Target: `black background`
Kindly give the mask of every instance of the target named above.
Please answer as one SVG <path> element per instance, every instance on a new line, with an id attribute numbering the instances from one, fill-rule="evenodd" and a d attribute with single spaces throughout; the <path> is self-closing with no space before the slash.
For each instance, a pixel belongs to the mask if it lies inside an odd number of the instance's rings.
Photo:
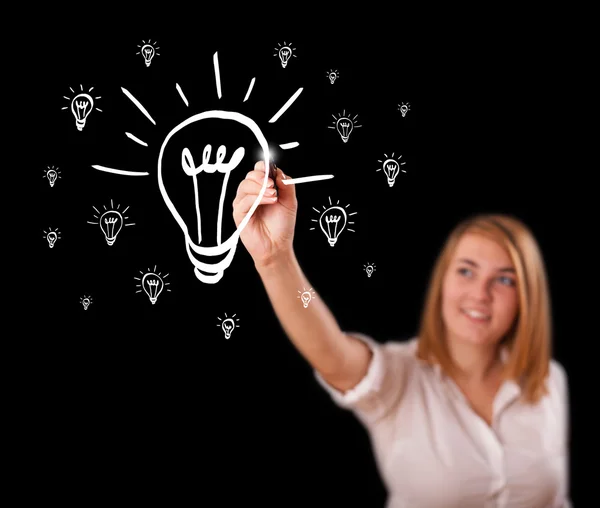
<path id="1" fill-rule="evenodd" d="M 295 252 L 314 290 L 327 302 L 343 329 L 361 331 L 382 341 L 407 339 L 415 333 L 431 268 L 447 234 L 457 221 L 474 212 L 508 212 L 521 218 L 535 233 L 545 258 L 550 283 L 556 335 L 554 356 L 568 369 L 571 393 L 577 385 L 572 349 L 568 345 L 570 285 L 563 234 L 566 224 L 558 195 L 565 196 L 565 181 L 548 176 L 562 165 L 552 153 L 553 136 L 547 96 L 537 84 L 545 71 L 543 55 L 535 61 L 514 58 L 501 47 L 432 51 L 412 41 L 351 36 L 340 39 L 327 32 L 296 37 L 283 31 L 239 36 L 137 27 L 125 31 L 60 33 L 45 38 L 46 51 L 32 71 L 41 81 L 38 120 L 27 133 L 39 142 L 28 160 L 39 210 L 30 234 L 39 238 L 35 257 L 44 268 L 44 284 L 35 291 L 40 307 L 28 327 L 41 330 L 30 342 L 27 398 L 35 460 L 47 497 L 69 501 L 95 499 L 164 499 L 175 505 L 183 497 L 228 507 L 244 499 L 272 507 L 304 502 L 319 506 L 382 506 L 385 498 L 366 433 L 350 413 L 338 409 L 316 383 L 311 370 L 282 332 L 250 257 L 241 243 L 221 282 L 211 286 L 197 280 L 185 250 L 184 236 L 162 199 L 156 180 L 156 160 L 164 135 L 188 116 L 212 108 L 244 112 L 257 121 L 271 146 L 297 140 L 299 148 L 276 151 L 277 163 L 292 177 L 333 172 L 335 179 L 297 185 L 299 208 L 295 237 Z M 311 220 L 330 198 L 354 211 L 355 232 L 344 231 L 333 249 Z M 94 211 L 114 200 L 136 225 L 124 229 L 110 248 L 98 227 L 90 224 Z M 77 131 L 71 112 L 62 109 L 80 86 L 100 97 L 82 132 Z M 154 306 L 137 290 L 135 276 L 156 265 L 171 284 Z M 358 115 L 359 125 L 345 145 L 329 125 L 343 110 Z M 393 152 L 407 162 L 392 189 L 388 187 L 378 161 Z M 274 50 L 284 41 L 291 42 L 297 56 L 283 70 Z M 137 51 L 148 38 L 161 48 L 148 68 Z M 302 94 L 275 125 L 266 122 L 300 86 Z M 92 164 L 151 173 L 144 177 L 123 176 L 97 171 Z M 127 87 L 157 121 L 153 126 L 120 90 Z M 226 313 L 240 320 L 229 341 L 218 325 Z M 218 50 L 223 98 L 217 97 L 212 59 Z M 51 189 L 43 173 L 50 166 L 58 167 L 61 177 Z M 61 237 L 50 250 L 42 232 L 58 227 Z M 251 166 L 234 171 L 228 188 L 233 191 Z M 250 100 L 242 102 L 252 76 L 257 78 Z M 125 137 L 126 130 L 149 144 L 145 148 Z M 187 108 L 174 87 L 179 82 L 190 104 Z M 332 86 L 325 73 L 337 69 L 340 77 Z M 79 299 L 90 294 L 94 302 L 84 311 Z M 411 109 L 403 119 L 397 107 L 407 101 Z M 377 267 L 370 279 L 363 269 L 370 261 Z M 575 468 L 578 441 L 574 435 L 571 462 Z M 571 490 L 576 501 L 578 485 L 574 467 Z M 573 403 L 570 416 L 576 429 L 577 413 Z M 225 218 L 233 222 L 226 202 Z"/>

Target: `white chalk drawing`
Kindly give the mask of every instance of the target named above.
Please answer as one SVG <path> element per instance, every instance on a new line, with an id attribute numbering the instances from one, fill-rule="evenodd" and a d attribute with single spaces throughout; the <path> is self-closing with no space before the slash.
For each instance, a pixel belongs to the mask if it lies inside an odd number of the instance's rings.
<path id="1" fill-rule="evenodd" d="M 364 270 L 366 271 L 368 277 L 370 278 L 376 269 L 375 268 L 375 264 L 373 263 L 367 263 L 365 266 Z"/>
<path id="2" fill-rule="evenodd" d="M 72 113 L 75 118 L 76 126 L 79 131 L 82 131 L 86 123 L 87 118 L 94 109 L 100 112 L 103 112 L 95 104 L 94 99 L 99 99 L 102 97 L 98 96 L 93 98 L 89 93 L 93 90 L 94 87 L 89 88 L 88 93 L 83 92 L 83 86 L 80 84 L 81 92 L 73 97 L 62 96 L 71 102 L 70 107 Z M 69 105 L 60 109 L 64 110 L 69 109 Z M 71 92 L 75 93 L 75 91 L 70 87 Z"/>
<path id="3" fill-rule="evenodd" d="M 223 214 L 223 206 L 230 173 L 239 163 L 245 152 L 244 146 L 235 149 L 228 162 L 224 161 L 227 150 L 225 145 L 221 145 L 216 151 L 216 163 L 209 163 L 209 158 L 212 152 L 212 146 L 207 144 L 204 148 L 201 165 L 196 166 L 190 148 L 182 149 L 180 170 L 190 177 L 193 186 L 196 209 L 196 226 L 190 230 L 171 200 L 163 179 L 163 172 L 171 170 L 163 168 L 163 155 L 170 140 L 175 134 L 190 125 L 200 121 L 212 119 L 224 119 L 244 125 L 251 130 L 262 150 L 265 165 L 269 165 L 270 155 L 269 146 L 260 128 L 251 118 L 233 111 L 212 110 L 195 114 L 172 129 L 165 138 L 159 152 L 157 168 L 159 190 L 166 205 L 185 236 L 186 250 L 196 276 L 201 282 L 213 284 L 218 282 L 231 262 L 236 250 L 240 235 L 260 203 L 267 187 L 268 177 L 267 171 L 260 191 L 254 203 L 234 233 L 225 241 L 221 241 L 221 229 Z M 218 172 L 224 175 L 219 204 L 217 226 L 217 245 L 211 246 L 200 245 L 202 236 L 198 198 L 198 178 L 201 172 L 212 173 Z M 286 111 L 304 90 L 300 87 L 271 118 L 268 122 L 274 124 Z M 122 91 L 148 120 L 155 126 L 155 121 L 148 111 L 129 91 L 122 87 Z M 122 175 L 147 176 L 149 172 L 135 172 L 97 165 L 91 166 L 98 170 Z M 218 54 L 214 52 L 213 62 L 217 95 L 222 98 Z M 189 104 L 180 86 L 176 84 L 175 89 L 188 108 Z M 196 255 L 215 259 L 222 258 L 217 262 L 209 263 L 198 260 Z M 130 139 L 143 146 L 149 146 L 132 134 L 126 133 Z M 298 147 L 297 141 L 281 145 L 284 149 Z M 255 82 L 253 78 L 244 100 L 248 99 Z"/>
<path id="4" fill-rule="evenodd" d="M 119 212 L 120 204 L 115 209 L 111 198 L 110 210 L 103 206 L 105 212 L 100 212 L 97 208 L 93 206 L 98 215 L 94 214 L 96 221 L 86 221 L 89 224 L 99 225 L 105 237 L 107 244 L 111 247 L 115 242 L 117 237 L 123 226 L 130 226 L 136 224 L 124 222 L 130 218 L 123 214 L 129 209 L 129 205 L 123 210 Z"/>
<path id="5" fill-rule="evenodd" d="M 160 53 L 156 52 L 160 49 L 154 42 L 153 44 L 150 40 L 148 42 L 142 41 L 142 46 L 138 45 L 141 49 L 135 54 L 140 54 L 143 56 L 146 67 L 149 67 L 153 58 L 156 56 L 160 56 Z"/>
<path id="6" fill-rule="evenodd" d="M 282 180 L 283 184 L 287 185 L 291 185 L 301 183 L 330 179 L 335 176 L 331 174 L 325 174 L 323 175 L 317 175 L 306 177 L 302 177 L 290 179 Z"/>
<path id="7" fill-rule="evenodd" d="M 339 72 L 336 70 L 329 70 L 326 75 L 332 85 L 333 85 L 335 81 L 339 78 Z"/>
<path id="8" fill-rule="evenodd" d="M 329 126 L 328 128 L 337 130 L 343 142 L 345 143 L 348 141 L 349 137 L 354 128 L 362 127 L 356 124 L 357 115 L 350 119 L 350 114 L 346 114 L 345 109 L 342 114 L 337 117 L 333 114 L 334 122 L 333 126 Z"/>
<path id="9" fill-rule="evenodd" d="M 48 166 L 48 170 L 44 170 L 44 173 L 43 178 L 47 178 L 48 182 L 49 180 L 50 187 L 53 187 L 56 181 L 61 178 L 60 175 L 60 171 L 58 171 L 58 168 Z"/>
<path id="10" fill-rule="evenodd" d="M 399 103 L 398 108 L 402 115 L 402 117 L 405 117 L 407 112 L 410 110 L 410 104 L 408 103 L 403 103 L 400 105 Z"/>
<path id="11" fill-rule="evenodd" d="M 339 235 L 345 230 L 354 232 L 356 231 L 346 226 L 354 224 L 354 222 L 348 220 L 350 216 L 357 214 L 359 212 L 347 213 L 344 208 L 349 208 L 349 204 L 344 207 L 339 206 L 339 199 L 335 205 L 333 205 L 329 196 L 329 208 L 323 207 L 324 211 L 322 212 L 313 207 L 313 210 L 320 214 L 319 219 L 310 219 L 314 222 L 318 222 L 321 229 L 327 238 L 330 246 L 336 245 Z M 309 230 L 316 230 L 315 226 Z"/>
<path id="12" fill-rule="evenodd" d="M 275 49 L 274 57 L 275 56 L 279 57 L 282 67 L 286 68 L 291 57 L 297 57 L 294 53 L 296 48 L 293 48 L 291 43 L 289 44 L 284 41 L 282 46 L 280 42 Z"/>
<path id="13" fill-rule="evenodd" d="M 233 333 L 234 328 L 239 328 L 239 323 L 238 325 L 239 318 L 233 319 L 237 315 L 235 314 L 231 317 L 227 317 L 227 315 L 225 312 L 225 318 L 223 321 L 219 316 L 218 320 L 221 322 L 216 325 L 223 330 L 225 339 L 229 339 L 231 336 L 232 331 Z"/>
<path id="14" fill-rule="evenodd" d="M 83 306 L 84 310 L 87 310 L 89 306 L 92 302 L 93 301 L 91 296 L 85 296 L 84 294 L 84 296 L 80 298 L 80 302 Z"/>
<path id="15" fill-rule="evenodd" d="M 167 287 L 171 283 L 164 281 L 169 274 L 162 275 L 162 272 L 157 272 L 156 265 L 153 270 L 148 269 L 145 273 L 140 270 L 141 278 L 135 276 L 134 279 L 140 282 L 135 286 L 141 288 L 135 292 L 139 293 L 143 291 L 147 294 L 150 302 L 154 305 L 156 302 L 163 289 L 168 292 L 172 291 Z"/>
<path id="16" fill-rule="evenodd" d="M 382 167 L 376 170 L 376 172 L 383 170 L 386 176 L 389 187 L 393 186 L 396 178 L 400 171 L 406 174 L 406 170 L 400 168 L 400 166 L 405 165 L 405 162 L 400 162 L 401 154 L 396 161 L 394 158 L 393 152 L 390 158 L 385 154 L 384 155 L 385 159 L 382 164 Z M 377 161 L 381 163 L 383 161 L 379 160 Z"/>
<path id="17" fill-rule="evenodd" d="M 312 300 L 316 298 L 316 295 L 312 289 L 306 290 L 306 288 L 303 288 L 303 292 L 302 292 L 298 290 L 299 294 L 297 298 L 298 298 L 302 301 L 304 309 L 305 308 L 307 308 L 309 304 Z"/>
<path id="18" fill-rule="evenodd" d="M 50 248 L 53 248 L 55 244 L 56 240 L 60 239 L 60 232 L 57 227 L 53 232 L 51 227 L 48 232 L 44 231 L 44 237 L 47 241 L 49 245 Z"/>

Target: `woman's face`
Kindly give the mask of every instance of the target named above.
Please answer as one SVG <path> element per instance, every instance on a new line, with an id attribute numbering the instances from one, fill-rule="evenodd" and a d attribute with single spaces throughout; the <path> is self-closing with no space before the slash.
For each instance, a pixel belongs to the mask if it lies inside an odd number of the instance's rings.
<path id="1" fill-rule="evenodd" d="M 448 339 L 484 345 L 497 344 L 510 329 L 517 315 L 518 307 L 517 278 L 509 254 L 498 244 L 482 235 L 467 233 L 460 240 L 448 269 L 444 277 L 442 293 L 442 312 L 448 335 Z M 486 316 L 480 319 L 475 316 L 471 317 L 466 314 L 467 310 L 481 311 Z"/>

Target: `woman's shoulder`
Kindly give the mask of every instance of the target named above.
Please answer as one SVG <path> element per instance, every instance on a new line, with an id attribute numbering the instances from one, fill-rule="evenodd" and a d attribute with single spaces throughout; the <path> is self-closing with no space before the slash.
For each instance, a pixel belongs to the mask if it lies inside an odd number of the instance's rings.
<path id="1" fill-rule="evenodd" d="M 568 376 L 564 365 L 553 357 L 550 361 L 548 379 L 549 387 L 551 391 L 556 391 L 563 399 L 568 398 Z"/>

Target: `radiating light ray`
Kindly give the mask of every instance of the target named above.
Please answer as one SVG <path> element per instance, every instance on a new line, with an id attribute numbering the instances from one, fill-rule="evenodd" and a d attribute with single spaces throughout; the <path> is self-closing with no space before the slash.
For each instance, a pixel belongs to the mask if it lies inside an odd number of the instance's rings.
<path id="1" fill-rule="evenodd" d="M 126 136 L 134 141 L 139 144 L 143 146 L 147 146 L 149 145 L 145 142 L 141 140 L 132 134 L 128 132 L 125 132 Z"/>
<path id="2" fill-rule="evenodd" d="M 273 123 L 277 121 L 280 117 L 291 105 L 297 98 L 303 90 L 303 88 L 299 88 L 295 93 L 281 108 L 269 121 L 269 123 Z"/>
<path id="3" fill-rule="evenodd" d="M 215 78 L 216 82 L 217 92 L 219 99 L 221 98 L 221 91 L 220 72 L 218 58 L 218 52 L 215 52 L 214 56 L 213 57 L 213 61 L 215 73 Z"/>
<path id="4" fill-rule="evenodd" d="M 176 84 L 176 88 L 185 104 L 187 105 L 185 106 L 189 106 L 189 104 L 179 84 Z"/>
<path id="5" fill-rule="evenodd" d="M 326 174 L 324 175 L 316 175 L 304 177 L 282 180 L 283 184 L 288 185 L 296 184 L 300 183 L 316 181 L 334 178 L 334 175 L 330 174 Z"/>
<path id="6" fill-rule="evenodd" d="M 123 170 L 96 165 L 92 165 L 92 167 L 98 170 L 117 174 L 133 176 L 142 176 L 149 175 L 149 173 L 147 172 L 139 172 Z"/>
<path id="7" fill-rule="evenodd" d="M 156 123 L 145 108 L 142 105 L 128 90 L 123 87 L 121 87 L 121 89 L 126 96 L 130 99 L 147 118 L 155 125 L 156 125 Z"/>
<path id="8" fill-rule="evenodd" d="M 255 81 L 255 79 L 257 78 L 253 77 L 249 86 L 248 90 L 244 99 L 243 102 L 247 102 L 246 101 L 249 97 L 253 88 Z"/>
<path id="9" fill-rule="evenodd" d="M 280 144 L 279 147 L 285 150 L 298 147 L 300 143 L 296 142 L 290 142 L 288 143 Z"/>

